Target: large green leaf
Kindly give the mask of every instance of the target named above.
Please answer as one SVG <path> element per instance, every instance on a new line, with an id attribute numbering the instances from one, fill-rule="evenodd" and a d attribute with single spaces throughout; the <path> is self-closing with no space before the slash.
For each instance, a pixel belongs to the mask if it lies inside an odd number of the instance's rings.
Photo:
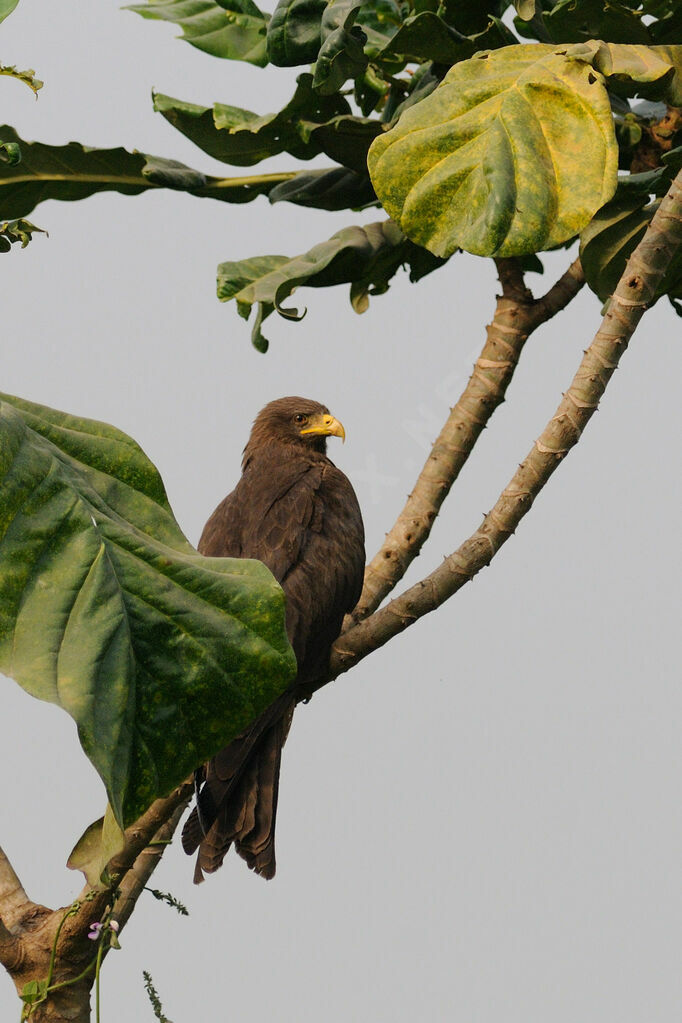
<path id="1" fill-rule="evenodd" d="M 266 351 L 269 343 L 260 330 L 262 323 L 274 310 L 287 319 L 300 320 L 304 314 L 293 308 L 284 308 L 282 304 L 298 286 L 325 287 L 351 282 L 351 301 L 357 313 L 367 309 L 369 295 L 383 294 L 388 288 L 390 279 L 401 265 L 410 265 L 410 279 L 415 281 L 442 266 L 444 262 L 408 240 L 395 223 L 389 220 L 363 226 L 355 226 L 343 229 L 302 255 L 291 257 L 276 255 L 250 258 L 236 262 L 224 262 L 218 266 L 218 296 L 221 301 L 236 300 L 239 315 L 248 318 L 254 304 L 258 307 L 252 334 L 253 345 L 260 351 Z"/>
<path id="2" fill-rule="evenodd" d="M 146 18 L 164 20 L 178 25 L 183 31 L 181 38 L 203 51 L 217 57 L 245 61 L 263 68 L 268 62 L 266 47 L 267 16 L 250 0 L 147 0 L 146 3 L 128 5 L 125 9 L 131 10 Z"/>
<path id="3" fill-rule="evenodd" d="M 22 141 L 12 127 L 0 126 L 0 185 L 0 218 L 13 219 L 27 215 L 37 204 L 48 199 L 71 201 L 81 199 L 102 191 L 115 191 L 130 195 L 161 187 L 187 191 L 197 196 L 238 203 L 250 201 L 294 175 L 290 173 L 224 179 L 205 175 L 178 162 L 122 149 L 95 149 L 73 142 L 61 147 Z"/>
<path id="4" fill-rule="evenodd" d="M 173 517 L 158 472 L 133 440 L 111 426 L 71 416 L 3 394 L 0 404 L 0 668 L 35 697 L 58 704 L 76 720 L 82 747 L 101 776 L 118 823 L 129 824 L 157 797 L 168 793 L 198 765 L 248 725 L 287 686 L 295 672 L 295 659 L 285 636 L 283 592 L 264 566 L 254 561 L 202 557 L 188 544 Z"/>
<path id="5" fill-rule="evenodd" d="M 154 94 L 154 106 L 171 124 L 212 157 L 229 164 L 248 166 L 284 151 L 303 161 L 322 153 L 357 170 L 366 170 L 366 156 L 371 140 L 384 129 L 376 120 L 352 117 L 347 101 L 341 96 L 319 96 L 312 88 L 312 76 L 306 73 L 298 76 L 295 94 L 280 112 L 260 116 L 248 110 L 221 104 L 208 108 L 159 94 Z"/>
<path id="6" fill-rule="evenodd" d="M 410 238 L 442 257 L 459 247 L 480 255 L 515 256 L 556 246 L 577 234 L 615 190 L 618 154 L 609 99 L 602 79 L 587 62 L 571 58 L 539 45 L 519 45 L 484 53 L 454 66 L 436 90 L 403 113 L 396 126 L 373 142 L 368 159 L 370 175 L 381 203 Z"/>

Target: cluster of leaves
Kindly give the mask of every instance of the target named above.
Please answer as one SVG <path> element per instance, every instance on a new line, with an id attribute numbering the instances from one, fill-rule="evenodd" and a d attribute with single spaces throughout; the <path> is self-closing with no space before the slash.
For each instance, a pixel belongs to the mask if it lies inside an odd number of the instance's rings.
<path id="1" fill-rule="evenodd" d="M 273 310 L 294 320 L 299 314 L 281 304 L 296 287 L 351 283 L 351 301 L 357 312 L 366 308 L 368 295 L 384 292 L 397 268 L 408 264 L 412 281 L 439 267 L 460 248 L 484 256 L 529 256 L 581 237 L 589 285 L 603 299 L 654 212 L 650 197 L 666 186 L 676 165 L 674 132 L 657 155 L 658 174 L 636 180 L 624 201 L 617 168 L 630 170 L 644 131 L 671 106 L 682 106 L 682 10 L 676 1 L 518 0 L 515 13 L 507 0 L 414 0 L 280 0 L 271 17 L 243 0 L 149 1 L 132 8 L 143 15 L 177 22 L 189 42 L 218 56 L 284 67 L 311 66 L 299 75 L 294 96 L 279 112 L 264 116 L 218 102 L 208 108 L 157 93 L 154 108 L 201 149 L 222 162 L 246 167 L 283 152 L 304 161 L 323 153 L 336 163 L 330 169 L 303 171 L 268 191 L 270 202 L 287 201 L 319 209 L 355 209 L 381 204 L 392 220 L 345 229 L 301 256 L 270 255 L 226 262 L 218 267 L 218 297 L 235 301 L 242 317 L 257 307 L 251 340 L 261 352 L 267 348 L 261 324 Z M 673 267 L 661 292 L 676 298 L 681 284 Z"/>
<path id="2" fill-rule="evenodd" d="M 601 296 L 638 238 L 630 221 L 608 205 L 621 199 L 618 171 L 634 169 L 644 134 L 651 143 L 650 125 L 670 107 L 682 107 L 682 7 L 674 0 L 456 0 L 280 0 L 271 17 L 251 0 L 147 0 L 129 7 L 142 16 L 177 23 L 187 42 L 216 57 L 246 61 L 257 66 L 302 67 L 293 96 L 279 112 L 263 115 L 218 101 L 210 107 L 156 93 L 154 109 L 206 153 L 227 164 L 245 168 L 282 153 L 304 162 L 322 154 L 333 162 L 328 168 L 218 179 L 175 163 L 133 152 L 22 144 L 6 127 L 0 137 L 15 140 L 24 153 L 23 169 L 0 166 L 0 216 L 24 216 L 42 198 L 77 198 L 108 187 L 130 193 L 164 186 L 231 202 L 247 201 L 258 195 L 325 211 L 382 206 L 392 220 L 348 228 L 300 256 L 276 254 L 225 261 L 218 270 L 218 298 L 235 301 L 242 316 L 257 308 L 251 339 L 261 352 L 268 347 L 260 326 L 273 309 L 291 319 L 299 315 L 281 304 L 295 287 L 349 283 L 355 311 L 366 309 L 368 295 L 383 293 L 399 266 L 409 265 L 412 281 L 439 267 L 460 248 L 482 256 L 529 256 L 583 238 L 590 286 Z M 653 155 L 657 189 L 668 179 L 674 161 L 662 161 L 682 140 L 675 131 Z M 640 217 L 651 217 L 642 179 L 635 185 Z M 665 283 L 665 292 L 675 299 L 681 285 L 674 273 Z M 72 175 L 52 176 L 51 169 L 66 159 Z"/>

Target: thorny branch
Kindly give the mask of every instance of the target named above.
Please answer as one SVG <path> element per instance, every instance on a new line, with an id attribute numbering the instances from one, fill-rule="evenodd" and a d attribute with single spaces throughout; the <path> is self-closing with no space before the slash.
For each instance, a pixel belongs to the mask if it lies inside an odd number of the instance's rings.
<path id="1" fill-rule="evenodd" d="M 355 609 L 345 622 L 347 628 L 371 615 L 403 576 L 428 537 L 442 504 L 470 455 L 479 436 L 504 398 L 526 341 L 532 332 L 566 306 L 584 285 L 584 277 L 579 260 L 575 261 L 543 298 L 535 299 L 525 285 L 517 259 L 498 259 L 496 263 L 503 293 L 498 298 L 492 323 L 487 328 L 486 341 L 466 387 L 450 414 L 431 450 L 414 488 L 381 548 L 366 568 L 363 592 Z"/>
<path id="2" fill-rule="evenodd" d="M 470 537 L 433 572 L 373 615 L 348 629 L 334 645 L 329 678 L 335 678 L 425 614 L 437 608 L 488 564 L 510 536 L 556 468 L 580 438 L 594 412 L 648 304 L 653 300 L 658 285 L 682 241 L 682 170 L 676 177 L 644 237 L 630 258 L 600 326 L 556 412 L 478 530 Z"/>
<path id="3" fill-rule="evenodd" d="M 137 901 L 157 866 L 171 839 L 190 798 L 188 793 L 186 798 L 176 806 L 171 815 L 155 834 L 152 842 L 141 851 L 119 887 L 120 893 L 114 906 L 114 915 L 122 930 L 130 917 Z"/>
<path id="4" fill-rule="evenodd" d="M 99 919 L 111 903 L 113 887 L 132 896 L 130 884 L 126 887 L 129 874 L 135 870 L 157 833 L 177 812 L 177 820 L 191 797 L 193 786 L 191 781 L 186 781 L 166 798 L 156 800 L 142 816 L 125 831 L 125 845 L 122 851 L 111 859 L 107 868 L 113 886 L 92 894 L 92 889 L 87 885 L 78 898 L 83 899 L 89 894 L 90 901 L 82 905 L 82 910 L 67 921 L 63 933 L 65 942 L 82 938 L 85 923 Z M 149 877 L 156 865 L 157 859 L 153 858 L 150 863 Z M 132 910 L 130 906 L 126 920 Z"/>

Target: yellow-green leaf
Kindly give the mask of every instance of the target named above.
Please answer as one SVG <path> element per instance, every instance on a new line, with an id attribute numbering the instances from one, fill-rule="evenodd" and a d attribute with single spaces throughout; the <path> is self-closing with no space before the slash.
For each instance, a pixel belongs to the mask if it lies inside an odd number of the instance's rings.
<path id="1" fill-rule="evenodd" d="M 454 66 L 431 96 L 407 109 L 396 125 L 373 142 L 367 163 L 375 190 L 385 208 L 410 238 L 439 256 L 448 256 L 459 247 L 479 255 L 512 256 L 554 247 L 577 234 L 615 191 L 617 175 L 617 149 L 609 100 L 602 76 L 583 60 L 568 57 L 552 46 L 528 44 L 484 52 Z"/>

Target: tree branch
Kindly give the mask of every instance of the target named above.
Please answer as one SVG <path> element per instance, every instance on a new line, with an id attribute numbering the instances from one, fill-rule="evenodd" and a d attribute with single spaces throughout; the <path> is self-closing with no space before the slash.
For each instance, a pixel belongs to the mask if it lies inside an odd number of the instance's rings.
<path id="1" fill-rule="evenodd" d="M 138 856 L 120 886 L 120 894 L 114 906 L 114 916 L 119 923 L 121 929 L 125 926 L 133 911 L 136 903 L 170 842 L 190 798 L 191 792 L 173 811 L 170 817 L 159 829 L 154 836 L 153 843 L 147 846 Z"/>
<path id="2" fill-rule="evenodd" d="M 525 286 L 521 269 L 517 259 L 499 259 L 496 263 L 503 294 L 497 300 L 493 321 L 487 328 L 487 338 L 465 390 L 452 410 L 433 447 L 407 502 L 379 551 L 366 568 L 363 592 L 355 609 L 346 620 L 347 628 L 370 615 L 403 576 L 427 539 L 442 504 L 472 451 L 477 440 L 496 409 L 503 401 L 525 343 L 531 333 L 568 304 L 585 283 L 579 259 L 575 261 L 544 297 L 536 300 Z"/>
<path id="3" fill-rule="evenodd" d="M 127 875 L 133 868 L 138 858 L 150 843 L 158 831 L 178 812 L 178 819 L 193 792 L 193 781 L 187 780 L 167 797 L 156 800 L 142 816 L 125 831 L 126 844 L 123 850 L 110 860 L 107 868 L 112 882 L 111 887 L 99 891 L 86 886 L 78 897 L 81 902 L 80 910 L 68 919 L 63 927 L 60 948 L 86 941 L 87 924 L 100 919 L 112 902 L 113 891 L 117 888 L 123 891 Z"/>
<path id="4" fill-rule="evenodd" d="M 682 244 L 682 170 L 675 179 L 642 240 L 633 253 L 611 299 L 601 325 L 559 407 L 491 511 L 485 517 L 481 527 L 432 573 L 372 616 L 344 633 L 334 646 L 330 668 L 330 679 L 348 670 L 369 653 L 406 628 L 423 615 L 437 608 L 489 563 L 532 505 L 533 501 L 559 464 L 577 442 L 593 414 L 646 307 L 654 298 L 658 286 L 675 253 Z M 551 301 L 561 301 L 556 292 Z M 544 299 L 549 302 L 553 289 Z"/>
<path id="5" fill-rule="evenodd" d="M 4 850 L 0 846 L 0 923 L 4 925 L 6 929 L 12 928 L 25 912 L 31 903 L 17 875 Z"/>

